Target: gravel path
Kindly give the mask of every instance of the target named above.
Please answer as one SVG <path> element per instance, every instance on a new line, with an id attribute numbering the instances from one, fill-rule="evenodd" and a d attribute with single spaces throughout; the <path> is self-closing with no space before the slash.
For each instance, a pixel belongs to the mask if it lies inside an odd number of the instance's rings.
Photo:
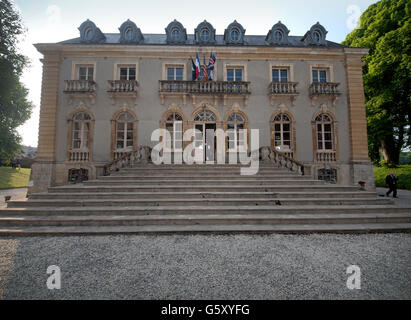
<path id="1" fill-rule="evenodd" d="M 411 299 L 411 234 L 320 235 L 274 235 L 207 235 L 117 236 L 27 237 L 15 239 L 0 237 L 0 291 L 5 299 L 301 299 Z M 61 290 L 47 290 L 46 285 L 46 270 L 49 265 L 58 265 L 62 272 Z M 359 265 L 362 274 L 360 290 L 349 290 L 346 286 L 347 277 L 346 270 L 349 265 Z"/>

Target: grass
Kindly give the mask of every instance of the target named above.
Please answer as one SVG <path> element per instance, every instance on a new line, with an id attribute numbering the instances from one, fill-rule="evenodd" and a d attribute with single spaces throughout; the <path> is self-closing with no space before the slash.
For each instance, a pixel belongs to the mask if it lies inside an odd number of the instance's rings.
<path id="1" fill-rule="evenodd" d="M 31 169 L 25 168 L 18 169 L 14 169 L 10 167 L 0 167 L 0 189 L 22 188 L 27 187 L 29 180 Z"/>
<path id="2" fill-rule="evenodd" d="M 386 176 L 393 172 L 395 173 L 398 178 L 398 189 L 404 189 L 411 190 L 411 165 L 401 165 L 396 168 L 388 168 L 384 166 L 378 167 L 374 167 L 374 172 L 375 182 L 377 187 L 386 187 L 385 180 Z"/>

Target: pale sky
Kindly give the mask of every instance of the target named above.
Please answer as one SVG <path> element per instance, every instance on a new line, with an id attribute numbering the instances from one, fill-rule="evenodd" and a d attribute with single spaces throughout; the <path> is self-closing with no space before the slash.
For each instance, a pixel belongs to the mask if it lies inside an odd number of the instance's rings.
<path id="1" fill-rule="evenodd" d="M 290 35 L 302 36 L 314 24 L 318 21 L 328 30 L 327 40 L 338 42 L 343 41 L 348 33 L 352 31 L 358 18 L 365 9 L 377 0 L 253 0 L 185 1 L 153 0 L 147 1 L 125 0 L 115 1 L 100 0 L 96 1 L 72 0 L 15 0 L 14 2 L 22 17 L 24 25 L 28 29 L 27 33 L 20 43 L 21 52 L 31 59 L 31 67 L 24 72 L 22 81 L 29 90 L 29 99 L 36 105 L 31 119 L 18 129 L 22 137 L 24 145 L 37 146 L 42 73 L 42 66 L 39 60 L 43 56 L 34 48 L 33 43 L 51 43 L 79 37 L 78 26 L 87 19 L 92 20 L 103 33 L 118 33 L 119 26 L 128 19 L 134 21 L 143 33 L 165 33 L 165 28 L 172 20 L 176 19 L 182 23 L 189 34 L 193 34 L 195 29 L 200 22 L 206 20 L 212 24 L 218 34 L 224 34 L 224 30 L 232 21 L 237 20 L 246 30 L 246 35 L 266 35 L 270 28 L 280 20 L 285 24 L 290 31 Z"/>

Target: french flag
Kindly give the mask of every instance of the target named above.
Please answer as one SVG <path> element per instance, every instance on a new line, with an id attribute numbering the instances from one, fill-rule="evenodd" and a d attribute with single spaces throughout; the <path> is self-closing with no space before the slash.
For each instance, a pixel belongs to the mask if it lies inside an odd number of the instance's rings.
<path id="1" fill-rule="evenodd" d="M 196 79 L 198 79 L 200 74 L 201 67 L 200 60 L 199 61 L 198 53 L 196 53 L 196 59 L 195 63 L 196 71 L 195 69 L 196 73 Z"/>

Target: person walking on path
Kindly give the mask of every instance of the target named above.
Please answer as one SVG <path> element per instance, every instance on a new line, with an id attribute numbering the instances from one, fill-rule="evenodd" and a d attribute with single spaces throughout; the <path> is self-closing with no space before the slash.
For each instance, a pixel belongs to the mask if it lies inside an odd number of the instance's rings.
<path id="1" fill-rule="evenodd" d="M 391 174 L 386 176 L 386 184 L 389 189 L 386 193 L 387 198 L 392 191 L 393 193 L 393 197 L 396 198 L 397 198 L 397 190 L 398 178 L 394 175 L 396 174 L 392 172 Z"/>

